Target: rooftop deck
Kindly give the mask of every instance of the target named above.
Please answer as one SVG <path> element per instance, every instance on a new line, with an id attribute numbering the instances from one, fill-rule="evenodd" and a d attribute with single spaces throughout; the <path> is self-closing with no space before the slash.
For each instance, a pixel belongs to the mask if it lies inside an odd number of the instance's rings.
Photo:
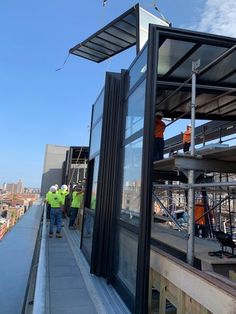
<path id="1" fill-rule="evenodd" d="M 60 239 L 48 237 L 48 232 L 49 222 L 46 222 L 46 214 L 44 218 L 44 228 L 39 227 L 43 225 L 42 220 L 43 206 L 38 202 L 32 206 L 14 227 L 7 234 L 0 243 L 0 254 L 1 286 L 0 295 L 1 313 L 15 314 L 32 313 L 61 314 L 86 313 L 116 313 L 121 314 L 130 313 L 113 288 L 106 283 L 102 278 L 96 277 L 90 274 L 89 266 L 80 249 L 80 235 L 79 231 L 68 229 L 66 220 L 63 221 L 65 225 L 62 232 L 63 237 Z M 40 261 L 44 261 L 42 266 Z M 45 241 L 45 245 L 41 244 Z"/>

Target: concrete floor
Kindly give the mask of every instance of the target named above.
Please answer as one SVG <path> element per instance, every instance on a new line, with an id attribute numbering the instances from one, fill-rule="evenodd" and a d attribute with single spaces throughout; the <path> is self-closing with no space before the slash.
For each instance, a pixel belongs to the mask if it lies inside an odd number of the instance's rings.
<path id="1" fill-rule="evenodd" d="M 77 313 L 81 314 L 106 313 L 113 314 L 111 313 L 121 314 L 130 313 L 113 288 L 107 285 L 104 279 L 94 276 L 89 273 L 89 266 L 82 253 L 79 248 L 80 244 L 80 232 L 73 230 L 69 230 L 67 226 L 67 221 L 65 221 L 65 227 L 62 228 L 62 239 L 57 239 L 54 234 L 54 238 L 47 238 L 47 289 L 46 304 L 47 314 L 73 314 Z"/>
<path id="2" fill-rule="evenodd" d="M 48 275 L 47 279 L 48 285 L 48 299 L 47 305 L 48 313 L 53 314 L 59 314 L 92 313 L 98 313 L 92 300 L 89 292 L 86 286 L 82 275 L 72 251 L 68 243 L 68 240 L 63 229 L 63 236 L 60 240 L 55 237 L 48 239 L 47 253 L 48 263 Z"/>

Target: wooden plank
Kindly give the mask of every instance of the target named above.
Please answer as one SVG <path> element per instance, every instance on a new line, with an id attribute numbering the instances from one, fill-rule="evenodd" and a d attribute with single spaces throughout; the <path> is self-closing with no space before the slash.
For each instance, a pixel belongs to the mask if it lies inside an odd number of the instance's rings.
<path id="1" fill-rule="evenodd" d="M 152 294 L 153 280 L 152 273 L 153 275 L 153 270 L 151 267 L 149 270 L 149 285 L 148 300 L 148 314 L 151 314 L 152 312 Z"/>
<path id="2" fill-rule="evenodd" d="M 235 283 L 236 281 L 236 272 L 232 270 L 229 270 L 229 276 L 230 280 L 234 281 Z"/>
<path id="3" fill-rule="evenodd" d="M 165 314 L 166 312 L 166 279 L 162 276 L 161 275 L 160 291 L 160 297 L 159 310 L 159 314 Z"/>
<path id="4" fill-rule="evenodd" d="M 163 254 L 155 252 L 152 249 L 151 254 L 150 265 L 155 271 L 161 274 L 161 276 L 165 276 L 165 281 L 168 280 L 181 290 L 187 295 L 194 301 L 199 304 L 213 313 L 222 313 L 227 314 L 236 313 L 236 306 L 235 289 L 234 292 L 230 286 L 227 290 L 223 290 L 227 287 L 222 288 L 213 283 L 213 279 L 211 282 L 204 277 L 197 274 L 201 272 L 194 269 L 188 265 L 184 266 L 181 262 L 173 258 L 165 256 L 168 254 Z M 166 298 L 166 294 L 164 290 L 165 283 L 164 285 L 162 278 L 161 289 L 162 293 L 161 300 L 161 310 L 164 306 L 164 301 Z M 193 307 L 199 309 L 197 304 Z M 189 304 L 191 305 L 191 301 Z"/>
<path id="5" fill-rule="evenodd" d="M 177 314 L 185 314 L 185 295 L 179 288 L 177 291 L 177 304 L 178 302 L 177 310 Z"/>

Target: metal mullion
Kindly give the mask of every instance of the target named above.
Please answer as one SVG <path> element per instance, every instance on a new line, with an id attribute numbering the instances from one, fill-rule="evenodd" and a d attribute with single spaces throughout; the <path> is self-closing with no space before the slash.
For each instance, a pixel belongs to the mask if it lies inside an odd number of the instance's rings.
<path id="1" fill-rule="evenodd" d="M 153 24 L 156 26 L 156 30 L 159 32 L 159 36 L 163 37 L 166 39 L 175 39 L 179 41 L 183 41 L 199 43 L 206 45 L 209 45 L 217 47 L 230 48 L 234 45 L 235 45 L 235 39 L 227 37 L 228 41 L 222 40 L 220 35 L 207 34 L 205 33 L 197 33 L 200 34 L 196 36 L 196 32 L 189 30 L 184 30 L 172 28 L 168 28 L 158 25 Z"/>
<path id="2" fill-rule="evenodd" d="M 118 26 L 114 25 L 111 27 L 113 28 L 119 32 L 121 32 L 135 39 L 136 39 L 136 35 L 134 35 L 123 29 Z M 109 29 L 108 30 L 109 32 Z"/>
<path id="3" fill-rule="evenodd" d="M 113 34 L 108 32 L 109 31 L 104 31 L 104 33 L 117 39 L 123 42 L 124 42 L 129 45 L 131 45 L 133 44 L 128 41 Z M 125 49 L 128 47 L 123 47 L 121 48 Z"/>
<path id="4" fill-rule="evenodd" d="M 84 45 L 82 48 L 84 47 L 88 49 L 90 49 L 96 52 L 100 53 L 109 57 L 111 56 L 111 54 L 103 53 L 105 52 L 89 47 Z M 109 49 L 107 48 L 106 48 L 107 50 Z"/>
<path id="5" fill-rule="evenodd" d="M 236 109 L 231 109 L 233 110 L 230 110 L 224 113 L 224 116 L 226 113 L 226 115 L 236 111 Z M 235 101 L 236 103 L 236 100 Z M 228 116 L 228 118 L 229 118 L 229 117 Z"/>
<path id="6" fill-rule="evenodd" d="M 179 60 L 167 73 L 162 76 L 162 78 L 164 78 L 170 75 L 171 74 L 184 62 L 197 50 L 202 46 L 200 45 L 202 44 L 198 43 L 193 47 Z"/>
<path id="7" fill-rule="evenodd" d="M 230 105 L 235 102 L 236 102 L 236 99 L 232 100 L 226 103 L 218 108 L 218 107 L 211 110 L 204 114 L 206 115 L 206 116 L 210 114 L 215 111 L 219 110 L 220 108 L 220 110 Z M 236 109 L 232 110 L 235 111 L 235 110 Z"/>
<path id="8" fill-rule="evenodd" d="M 131 96 L 134 91 L 135 93 L 135 91 L 139 86 L 140 85 L 141 85 L 146 78 L 146 73 L 144 73 L 138 80 L 134 85 L 128 92 L 125 98 L 125 101 Z"/>
<path id="9" fill-rule="evenodd" d="M 71 53 L 77 56 L 79 56 L 83 58 L 91 60 L 99 63 L 101 61 L 101 57 L 95 56 L 90 54 L 83 51 L 77 50 L 75 50 L 72 52 Z"/>
<path id="10" fill-rule="evenodd" d="M 118 226 L 131 232 L 132 233 L 136 234 L 138 237 L 139 231 L 139 227 L 135 226 L 135 225 L 125 221 L 126 220 L 123 220 L 119 218 L 118 219 L 117 217 L 116 222 Z"/>
<path id="11" fill-rule="evenodd" d="M 156 30 L 156 25 L 149 24 L 149 31 L 148 50 L 147 59 L 147 74 L 145 98 L 143 138 L 142 159 L 141 181 L 140 204 L 141 211 L 140 214 L 140 231 L 138 245 L 137 270 L 136 285 L 135 313 L 147 313 L 148 309 L 149 280 L 150 260 L 151 221 L 152 217 L 151 208 L 152 210 L 152 175 L 153 165 L 152 161 L 153 155 L 153 133 L 155 121 L 156 89 L 157 68 L 158 62 L 158 48 L 159 34 Z"/>
<path id="12" fill-rule="evenodd" d="M 223 60 L 229 55 L 233 53 L 236 49 L 236 44 L 230 48 L 226 51 L 216 58 L 211 62 L 209 63 L 201 69 L 199 71 L 197 76 L 199 77 L 200 76 L 208 71 L 216 65 Z"/>
<path id="13" fill-rule="evenodd" d="M 114 45 L 121 49 L 124 49 L 124 47 L 116 43 L 110 41 L 106 39 L 105 39 L 102 37 L 97 36 L 96 38 L 98 38 L 98 39 L 103 41 L 109 44 Z M 108 35 L 113 36 L 111 34 Z M 90 41 L 93 43 L 95 42 Z M 117 39 L 121 40 L 118 38 L 117 38 Z"/>
<path id="14" fill-rule="evenodd" d="M 136 25 L 134 25 L 124 19 L 121 20 L 116 23 L 116 24 L 120 22 L 123 22 L 130 26 L 134 28 L 136 28 Z"/>
<path id="15" fill-rule="evenodd" d="M 218 83 L 219 83 L 223 81 L 236 73 L 236 70 L 234 70 L 224 76 L 220 79 L 215 82 Z"/>
<path id="16" fill-rule="evenodd" d="M 127 138 L 124 138 L 122 145 L 124 147 L 129 144 L 140 138 L 143 134 L 143 128 L 139 130 Z"/>
<path id="17" fill-rule="evenodd" d="M 100 48 L 104 49 L 107 49 L 115 53 L 118 52 L 116 50 L 109 48 L 103 46 L 97 43 L 91 41 L 86 44 L 91 44 L 99 47 L 98 48 L 102 47 Z M 93 49 L 93 48 L 85 46 L 88 48 Z"/>
<path id="18" fill-rule="evenodd" d="M 157 87 L 159 85 L 163 85 L 162 90 L 164 86 L 172 86 L 170 87 L 176 86 L 180 86 L 176 89 L 165 98 L 158 103 L 157 106 L 158 106 L 165 102 L 176 94 L 181 88 L 185 87 L 190 90 L 191 86 L 192 85 L 187 83 L 190 81 L 190 77 L 189 79 L 184 82 L 185 83 L 167 82 L 161 82 L 157 83 Z M 223 91 L 228 92 L 233 89 L 232 88 L 220 87 L 211 86 L 207 85 L 203 85 L 197 84 L 197 89 L 200 89 L 204 91 L 204 92 L 207 91 L 211 90 L 214 91 Z M 180 104 L 176 105 L 174 109 L 180 106 L 178 105 Z M 170 112 L 174 110 L 172 109 L 168 111 Z"/>
<path id="19" fill-rule="evenodd" d="M 103 56 L 98 56 L 98 55 L 95 54 L 95 56 L 92 52 L 88 52 L 81 50 L 84 48 L 85 48 L 96 51 L 95 49 L 87 47 L 84 45 L 80 47 L 81 49 L 77 51 L 80 51 L 86 54 L 88 54 L 97 58 L 101 58 L 100 59 L 104 57 L 108 57 L 106 58 L 110 57 L 110 56 L 104 53 L 99 52 L 99 54 L 102 54 Z"/>

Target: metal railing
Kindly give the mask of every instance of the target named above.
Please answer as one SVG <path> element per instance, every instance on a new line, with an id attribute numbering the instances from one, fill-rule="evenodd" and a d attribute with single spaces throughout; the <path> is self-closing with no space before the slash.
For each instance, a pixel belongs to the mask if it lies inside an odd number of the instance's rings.
<path id="1" fill-rule="evenodd" d="M 40 251 L 38 266 L 36 281 L 35 293 L 34 294 L 34 299 L 33 314 L 45 313 L 46 305 L 46 210 L 44 205 L 43 218 L 42 236 L 41 240 Z"/>

